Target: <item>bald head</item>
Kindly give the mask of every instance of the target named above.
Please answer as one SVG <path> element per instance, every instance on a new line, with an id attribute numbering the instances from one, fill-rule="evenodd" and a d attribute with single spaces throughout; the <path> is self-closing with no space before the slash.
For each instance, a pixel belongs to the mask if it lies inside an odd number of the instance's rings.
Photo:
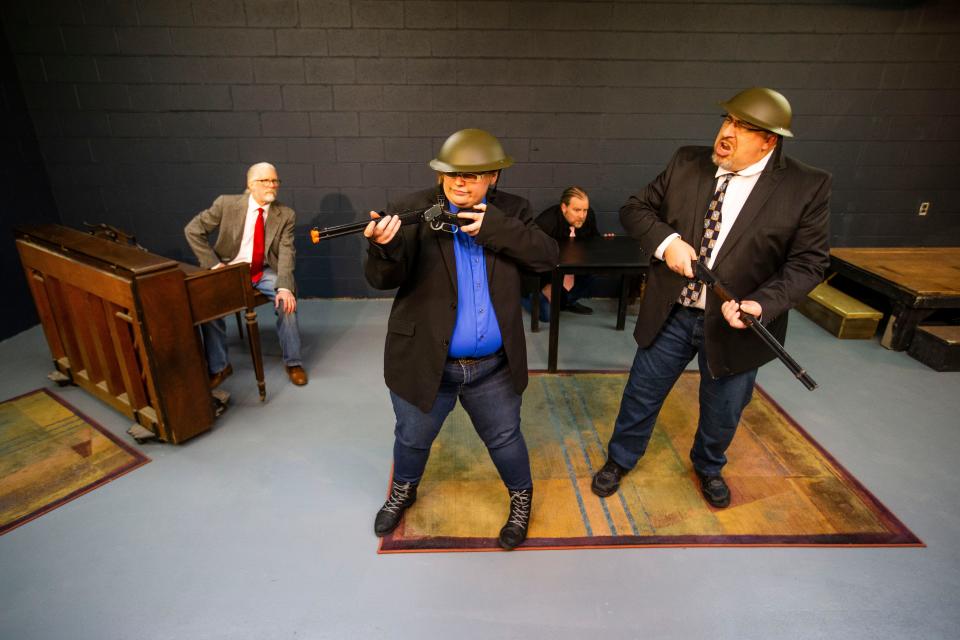
<path id="1" fill-rule="evenodd" d="M 247 182 L 249 183 L 259 171 L 273 171 L 274 174 L 276 174 L 276 168 L 272 164 L 265 162 L 261 162 L 253 165 L 248 169 L 247 174 Z"/>
<path id="2" fill-rule="evenodd" d="M 280 184 L 277 172 L 273 164 L 262 162 L 253 165 L 248 169 L 247 176 L 247 187 L 250 193 L 256 202 L 261 205 L 270 204 L 276 199 Z"/>

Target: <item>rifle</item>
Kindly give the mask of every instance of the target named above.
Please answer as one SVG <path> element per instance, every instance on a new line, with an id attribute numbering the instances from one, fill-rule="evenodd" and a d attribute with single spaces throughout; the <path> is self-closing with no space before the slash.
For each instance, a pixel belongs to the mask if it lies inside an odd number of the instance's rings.
<path id="1" fill-rule="evenodd" d="M 391 214 L 399 217 L 402 225 L 424 222 L 428 223 L 433 230 L 454 233 L 458 232 L 460 224 L 469 224 L 471 221 L 458 218 L 457 215 L 443 209 L 442 204 L 438 203 L 426 209 L 414 209 Z M 320 240 L 354 234 L 362 232 L 372 220 L 345 224 L 320 229 L 316 227 L 312 228 L 310 232 L 312 243 L 317 244 Z"/>
<path id="2" fill-rule="evenodd" d="M 780 343 L 766 328 L 757 317 L 740 309 L 740 318 L 776 355 L 808 390 L 813 391 L 818 385 L 794 359 L 788 354 Z M 713 290 L 722 301 L 739 301 L 734 298 L 717 278 L 716 274 L 711 271 L 703 262 L 695 261 L 695 270 L 697 279 Z"/>

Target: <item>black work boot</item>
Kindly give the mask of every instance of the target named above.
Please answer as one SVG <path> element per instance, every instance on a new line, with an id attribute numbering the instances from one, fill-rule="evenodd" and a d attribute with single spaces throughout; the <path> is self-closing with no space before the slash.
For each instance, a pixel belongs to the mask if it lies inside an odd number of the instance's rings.
<path id="1" fill-rule="evenodd" d="M 417 484 L 393 482 L 388 498 L 375 517 L 374 531 L 377 536 L 382 537 L 393 531 L 400 524 L 404 511 L 416 501 L 417 493 Z"/>
<path id="2" fill-rule="evenodd" d="M 695 472 L 700 481 L 701 492 L 706 501 L 715 508 L 724 508 L 730 505 L 731 498 L 731 493 L 726 483 L 719 474 L 713 475 L 702 474 L 698 471 Z"/>
<path id="3" fill-rule="evenodd" d="M 521 490 L 509 491 L 510 501 L 510 512 L 506 523 L 500 531 L 498 539 L 499 545 L 506 550 L 512 550 L 526 539 L 530 519 L 533 488 Z"/>
<path id="4" fill-rule="evenodd" d="M 618 489 L 622 478 L 629 470 L 615 463 L 612 459 L 608 458 L 601 469 L 593 476 L 591 487 L 592 491 L 597 495 L 604 498 L 613 495 Z"/>

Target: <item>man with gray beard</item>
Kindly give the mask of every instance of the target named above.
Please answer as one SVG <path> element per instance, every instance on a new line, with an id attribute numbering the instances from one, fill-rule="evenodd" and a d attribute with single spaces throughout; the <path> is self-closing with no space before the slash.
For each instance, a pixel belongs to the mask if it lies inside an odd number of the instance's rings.
<path id="1" fill-rule="evenodd" d="M 700 372 L 700 417 L 690 457 L 703 497 L 716 508 L 729 506 L 732 494 L 721 473 L 742 412 L 751 398 L 758 367 L 776 356 L 741 320 L 740 310 L 758 317 L 782 344 L 786 330 L 787 312 L 820 283 L 829 260 L 828 234 L 831 179 L 827 173 L 787 157 L 782 150 L 784 137 L 791 137 L 792 110 L 785 97 L 770 88 L 751 88 L 720 104 L 726 112 L 713 146 L 679 148 L 664 171 L 625 204 L 619 215 L 624 227 L 652 258 L 647 283 L 634 334 L 638 347 L 609 444 L 606 462 L 593 478 L 592 491 L 603 498 L 615 494 L 622 478 L 643 456 L 665 398 L 688 363 L 696 354 Z M 694 277 L 697 260 L 711 268 L 739 301 L 723 302 Z"/>
<path id="2" fill-rule="evenodd" d="M 296 313 L 295 252 L 294 239 L 295 211 L 277 200 L 280 182 L 276 168 L 267 162 L 253 164 L 248 170 L 246 180 L 247 189 L 243 194 L 219 196 L 208 209 L 197 214 L 184 228 L 185 236 L 201 267 L 211 269 L 217 269 L 229 264 L 245 262 L 250 264 L 251 285 L 266 296 L 274 305 L 278 334 L 287 375 L 295 386 L 307 385 L 308 378 L 301 357 L 301 343 Z M 201 325 L 211 388 L 219 386 L 233 371 L 228 359 L 225 321 L 221 318 Z M 209 236 L 216 234 L 216 242 L 211 246 Z"/>

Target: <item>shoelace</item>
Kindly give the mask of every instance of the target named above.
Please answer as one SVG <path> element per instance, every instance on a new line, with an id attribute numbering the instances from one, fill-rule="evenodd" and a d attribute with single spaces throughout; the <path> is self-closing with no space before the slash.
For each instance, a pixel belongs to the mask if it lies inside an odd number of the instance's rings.
<path id="1" fill-rule="evenodd" d="M 404 504 L 408 498 L 413 485 L 412 483 L 393 483 L 391 492 L 387 500 L 382 509 L 395 514 Z"/>
<path id="2" fill-rule="evenodd" d="M 532 497 L 531 493 L 525 490 L 510 491 L 511 507 L 510 517 L 507 524 L 513 524 L 526 529 L 529 520 L 531 499 Z"/>

